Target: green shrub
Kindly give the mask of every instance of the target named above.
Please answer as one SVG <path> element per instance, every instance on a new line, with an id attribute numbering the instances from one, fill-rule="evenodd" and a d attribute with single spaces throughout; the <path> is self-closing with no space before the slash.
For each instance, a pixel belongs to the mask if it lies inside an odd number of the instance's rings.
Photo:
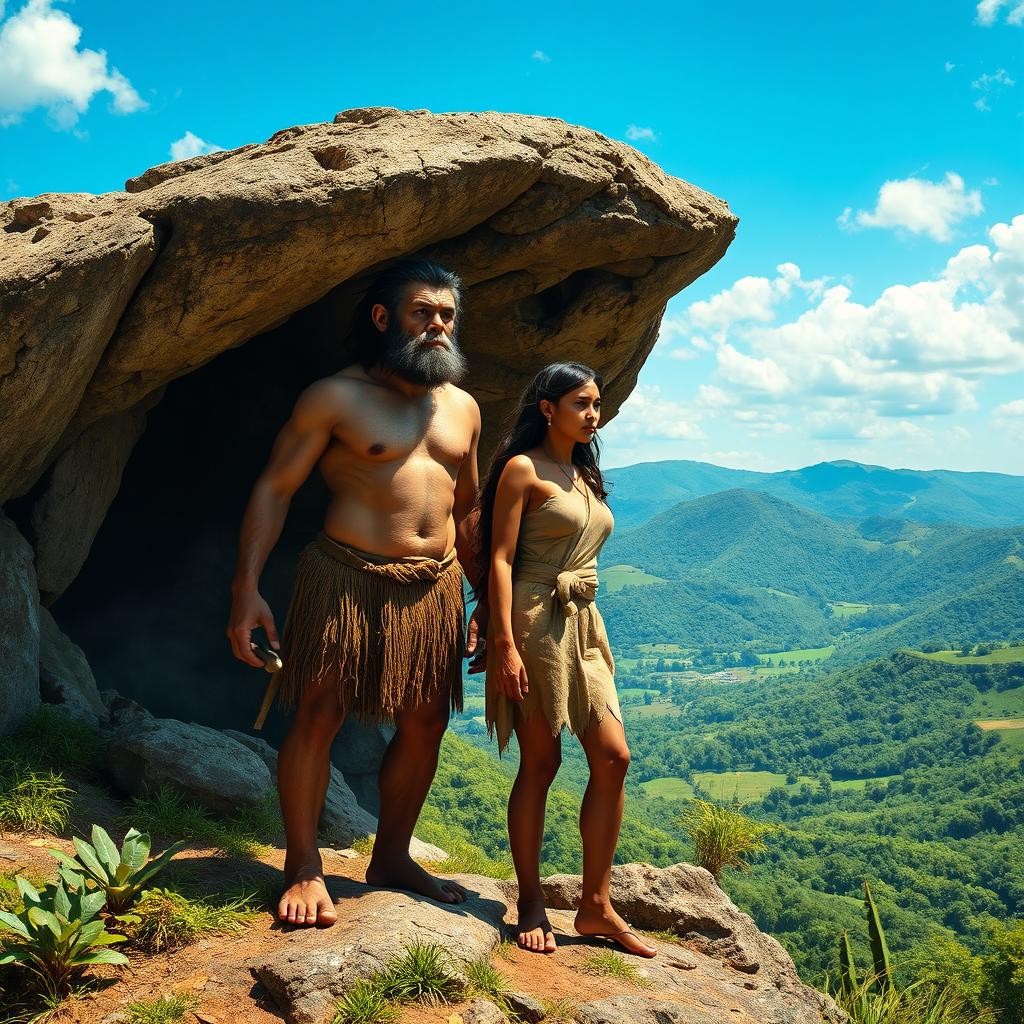
<path id="1" fill-rule="evenodd" d="M 767 848 L 764 837 L 778 830 L 777 826 L 756 822 L 737 810 L 721 806 L 702 799 L 696 799 L 679 820 L 693 845 L 695 864 L 708 869 L 717 881 L 726 867 L 749 870 L 748 858 L 753 854 L 766 852 Z"/>
<path id="2" fill-rule="evenodd" d="M 171 845 L 157 859 L 149 860 L 151 846 L 150 835 L 129 828 L 119 851 L 103 827 L 94 824 L 92 828 L 92 845 L 77 837 L 72 838 L 77 853 L 74 859 L 57 850 L 49 851 L 61 864 L 61 870 L 83 876 L 105 892 L 107 910 L 113 914 L 121 914 L 130 906 L 148 881 L 156 875 L 185 844 L 183 840 Z"/>
<path id="3" fill-rule="evenodd" d="M 998 1019 L 994 1010 L 975 1008 L 959 991 L 927 983 L 917 982 L 902 990 L 886 985 L 872 973 L 857 983 L 854 988 L 829 992 L 829 981 L 826 977 L 824 990 L 834 997 L 839 1006 L 849 1014 L 852 1024 L 995 1024 Z"/>
<path id="4" fill-rule="evenodd" d="M 43 991 L 52 996 L 60 996 L 70 991 L 74 982 L 88 966 L 100 964 L 124 965 L 129 962 L 123 954 L 105 947 L 124 941 L 124 936 L 108 933 L 102 920 L 94 920 L 106 901 L 104 891 L 87 891 L 84 878 L 69 873 L 55 884 L 46 886 L 41 892 L 20 875 L 16 880 L 24 908 L 18 915 L 0 911 L 0 926 L 15 935 L 14 942 L 5 943 L 0 964 L 20 964 L 33 973 Z"/>

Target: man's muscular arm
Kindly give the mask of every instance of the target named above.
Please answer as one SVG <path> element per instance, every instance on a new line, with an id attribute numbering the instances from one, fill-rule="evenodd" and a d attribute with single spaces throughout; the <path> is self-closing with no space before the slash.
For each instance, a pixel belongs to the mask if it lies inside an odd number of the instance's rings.
<path id="1" fill-rule="evenodd" d="M 481 425 L 480 413 L 476 401 L 467 395 L 467 401 L 472 419 L 472 435 L 470 448 L 456 479 L 453 512 L 456 528 L 456 547 L 460 561 L 471 584 L 475 589 L 482 567 L 478 558 L 483 554 L 477 550 L 479 526 L 477 504 L 479 485 L 478 462 L 477 454 Z M 468 624 L 465 656 L 473 659 L 470 664 L 470 672 L 479 672 L 483 666 L 483 654 L 482 635 L 486 629 L 487 604 L 486 595 L 483 595 Z"/>
<path id="2" fill-rule="evenodd" d="M 263 664 L 252 652 L 249 645 L 253 628 L 263 626 L 273 647 L 278 649 L 279 641 L 272 613 L 259 592 L 259 577 L 274 545 L 280 536 L 292 497 L 307 478 L 330 442 L 333 428 L 339 418 L 339 395 L 336 381 L 327 380 L 314 383 L 300 396 L 289 420 L 277 437 L 267 466 L 255 484 L 242 521 L 238 561 L 232 586 L 233 600 L 227 632 L 235 657 L 258 668 Z"/>
<path id="3" fill-rule="evenodd" d="M 471 584 L 475 586 L 479 576 L 476 554 L 477 532 L 477 522 L 475 511 L 479 486 L 477 455 L 481 426 L 480 412 L 475 400 L 466 393 L 465 397 L 472 424 L 472 435 L 469 449 L 455 482 L 453 512 L 456 530 L 456 547 L 459 559 Z"/>

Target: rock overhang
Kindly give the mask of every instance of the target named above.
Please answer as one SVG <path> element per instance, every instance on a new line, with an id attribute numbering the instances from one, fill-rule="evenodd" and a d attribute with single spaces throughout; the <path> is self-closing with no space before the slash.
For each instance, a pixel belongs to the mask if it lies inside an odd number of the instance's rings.
<path id="1" fill-rule="evenodd" d="M 333 122 L 288 127 L 263 143 L 155 167 L 126 183 L 127 191 L 100 195 L 47 195 L 0 205 L 0 314 L 5 325 L 0 346 L 0 500 L 22 495 L 88 426 L 142 403 L 164 385 L 320 301 L 335 324 L 346 319 L 369 272 L 395 258 L 418 253 L 447 262 L 463 276 L 468 290 L 462 336 L 472 366 L 467 385 L 486 407 L 508 399 L 543 361 L 570 357 L 599 364 L 606 378 L 610 412 L 626 397 L 655 339 L 664 303 L 723 256 L 737 223 L 723 201 L 668 175 L 634 148 L 553 118 L 493 113 L 444 114 L 368 107 L 339 113 Z"/>

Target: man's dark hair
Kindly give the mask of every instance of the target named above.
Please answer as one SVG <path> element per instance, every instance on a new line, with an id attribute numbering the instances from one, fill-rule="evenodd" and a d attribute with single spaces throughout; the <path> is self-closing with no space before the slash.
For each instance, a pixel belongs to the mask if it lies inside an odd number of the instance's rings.
<path id="1" fill-rule="evenodd" d="M 376 304 L 385 305 L 393 321 L 399 305 L 405 296 L 409 287 L 416 283 L 450 290 L 454 296 L 457 324 L 461 305 L 462 281 L 456 273 L 432 261 L 424 259 L 407 259 L 396 262 L 381 272 L 370 284 L 365 295 L 355 310 L 353 321 L 353 336 L 355 343 L 355 358 L 366 370 L 378 364 L 380 355 L 382 335 L 371 319 L 371 311 Z"/>

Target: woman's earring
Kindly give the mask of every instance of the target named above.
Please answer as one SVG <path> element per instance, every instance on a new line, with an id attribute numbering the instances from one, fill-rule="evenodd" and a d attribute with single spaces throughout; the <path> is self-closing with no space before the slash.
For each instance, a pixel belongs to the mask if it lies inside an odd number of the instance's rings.
<path id="1" fill-rule="evenodd" d="M 549 417 L 547 417 L 547 424 L 549 428 L 552 424 L 552 419 L 549 415 Z"/>

